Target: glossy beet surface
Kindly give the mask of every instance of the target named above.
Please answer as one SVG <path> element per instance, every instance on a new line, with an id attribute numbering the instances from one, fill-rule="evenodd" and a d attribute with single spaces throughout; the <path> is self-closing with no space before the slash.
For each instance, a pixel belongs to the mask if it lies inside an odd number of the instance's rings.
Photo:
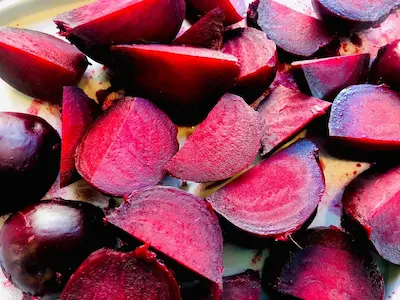
<path id="1" fill-rule="evenodd" d="M 62 200 L 47 200 L 27 207 L 11 216 L 6 222 L 0 232 L 0 263 L 5 274 L 17 286 L 23 291 L 33 295 L 47 295 L 60 292 L 70 276 L 83 260 L 92 252 L 104 246 L 107 236 L 103 220 L 104 214 L 100 209 L 87 203 Z"/>
<path id="2" fill-rule="evenodd" d="M 261 283 L 260 276 L 258 272 L 251 270 L 249 270 L 244 273 L 224 278 L 223 287 L 224 288 L 221 300 L 259 300 L 261 291 Z"/>
<path id="3" fill-rule="evenodd" d="M 2 213 L 14 211 L 30 203 L 38 201 L 47 193 L 57 176 L 59 169 L 61 142 L 59 135 L 46 121 L 39 117 L 20 113 L 0 112 L 0 180 L 2 183 L 0 189 L 2 197 L 0 208 L 0 213 Z"/>

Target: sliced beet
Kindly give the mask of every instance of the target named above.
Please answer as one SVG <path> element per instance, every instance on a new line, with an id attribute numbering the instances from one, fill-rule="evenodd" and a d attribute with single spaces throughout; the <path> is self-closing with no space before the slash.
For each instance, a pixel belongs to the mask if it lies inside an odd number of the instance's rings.
<path id="1" fill-rule="evenodd" d="M 75 167 L 75 155 L 76 149 L 88 129 L 88 128 L 100 113 L 100 109 L 97 103 L 91 99 L 78 87 L 64 87 L 62 109 L 62 143 L 61 156 L 60 179 L 60 188 L 64 187 L 74 182 L 77 177 L 77 173 Z"/>
<path id="2" fill-rule="evenodd" d="M 183 45 L 206 48 L 217 50 L 221 49 L 223 41 L 224 25 L 223 23 L 225 18 L 224 14 L 220 8 L 215 8 L 208 13 L 196 23 L 192 26 L 186 31 L 177 37 L 173 42 L 174 44 Z"/>
<path id="3" fill-rule="evenodd" d="M 115 61 L 114 66 L 117 70 L 125 85 L 126 90 L 155 102 L 177 123 L 188 123 L 193 122 L 193 115 L 197 115 L 200 110 L 205 116 L 221 96 L 232 88 L 240 71 L 237 58 L 214 50 L 179 46 L 151 45 L 138 45 L 130 46 L 125 45 L 112 47 L 112 53 Z"/>
<path id="4" fill-rule="evenodd" d="M 206 182 L 226 179 L 241 171 L 250 165 L 256 156 L 261 146 L 262 126 L 262 120 L 259 114 L 246 104 L 244 100 L 238 96 L 230 94 L 225 94 L 207 117 L 187 140 L 183 146 L 167 165 L 166 169 L 168 173 L 177 178 L 198 182 Z"/>
<path id="5" fill-rule="evenodd" d="M 155 249 L 163 253 L 194 272 L 222 286 L 222 234 L 217 218 L 205 201 L 176 188 L 159 186 L 133 192 L 122 206 L 106 218 L 108 222 L 122 229 L 139 240 L 149 244 Z"/>
<path id="6" fill-rule="evenodd" d="M 82 76 L 88 65 L 86 57 L 72 45 L 53 36 L 40 32 L 25 29 L 2 27 L 0 30 L 0 77 L 9 84 L 21 92 L 29 96 L 54 102 L 60 102 L 63 91 L 63 86 L 72 86 L 78 84 Z"/>
<path id="7" fill-rule="evenodd" d="M 341 140 L 358 147 L 362 147 L 391 150 L 392 149 L 400 149 L 400 98 L 397 93 L 383 86 L 378 86 L 365 84 L 361 85 L 352 86 L 343 90 L 335 99 L 333 103 L 332 110 L 329 122 L 329 135 L 334 138 Z"/>
<path id="8" fill-rule="evenodd" d="M 324 115 L 331 105 L 330 103 L 301 93 L 280 85 L 276 87 L 260 105 L 257 110 L 262 116 L 264 120 L 262 144 L 263 148 L 263 155 L 267 154 L 281 145 L 305 127 L 309 123 L 316 118 Z"/>
<path id="9" fill-rule="evenodd" d="M 177 300 L 181 299 L 178 285 L 172 272 L 161 262 L 156 259 L 156 255 L 142 246 L 129 253 L 124 253 L 109 249 L 104 248 L 97 251 L 92 254 L 84 261 L 76 272 L 72 275 L 61 296 L 61 300 L 90 300 L 94 299 L 99 300 L 141 299 L 152 300 Z"/>
<path id="10" fill-rule="evenodd" d="M 224 278 L 223 285 L 223 293 L 221 299 L 224 300 L 259 300 L 261 291 L 261 282 L 260 277 L 258 272 L 249 270 L 244 273 Z"/>
<path id="11" fill-rule="evenodd" d="M 324 192 L 325 188 L 324 176 L 319 165 L 318 154 L 318 149 L 311 141 L 303 140 L 262 161 L 259 165 L 254 167 L 207 198 L 216 212 L 237 227 L 249 233 L 262 237 L 272 237 L 277 240 L 285 239 L 300 228 L 309 218 L 317 207 Z"/>
<path id="12" fill-rule="evenodd" d="M 92 185 L 104 193 L 116 196 L 126 196 L 136 189 L 156 185 L 165 175 L 164 166 L 178 150 L 177 133 L 177 128 L 162 111 L 145 99 L 126 97 L 106 111 L 104 115 L 97 119 L 77 149 L 76 167 L 80 175 Z"/>
<path id="13" fill-rule="evenodd" d="M 240 28 L 226 33 L 222 52 L 235 56 L 239 59 L 240 67 L 240 73 L 235 86 L 232 92 L 241 96 L 248 102 L 252 102 L 262 95 L 267 89 L 275 78 L 277 67 L 277 55 L 275 43 L 268 39 L 262 31 L 252 28 Z"/>
<path id="14" fill-rule="evenodd" d="M 341 90 L 352 85 L 366 83 L 368 78 L 370 58 L 370 54 L 354 54 L 356 55 L 341 56 L 319 59 L 300 61 L 292 63 L 299 84 L 303 91 L 305 92 L 309 91 L 314 97 L 329 100 L 333 100 Z M 301 85 L 305 82 L 305 86 Z"/>

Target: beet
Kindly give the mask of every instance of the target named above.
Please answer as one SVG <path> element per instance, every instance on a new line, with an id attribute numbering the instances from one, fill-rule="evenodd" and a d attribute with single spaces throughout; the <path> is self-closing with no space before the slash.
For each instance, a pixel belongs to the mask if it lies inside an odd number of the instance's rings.
<path id="1" fill-rule="evenodd" d="M 397 93 L 383 86 L 378 86 L 365 84 L 353 86 L 343 90 L 335 99 L 333 103 L 332 110 L 329 122 L 329 135 L 338 140 L 343 141 L 358 147 L 372 149 L 400 149 L 400 98 Z"/>
<path id="2" fill-rule="evenodd" d="M 317 148 L 311 141 L 303 140 L 276 154 L 264 160 L 258 165 L 254 167 L 207 198 L 216 212 L 243 231 L 262 237 L 272 237 L 278 240 L 285 239 L 300 228 L 309 218 L 317 207 L 325 190 L 324 176 L 319 165 Z"/>
<path id="3" fill-rule="evenodd" d="M 60 30 L 60 34 L 64 36 L 68 39 L 89 56 L 98 61 L 103 62 L 107 62 L 108 54 L 108 47 L 112 45 L 138 43 L 166 43 L 172 41 L 178 32 L 185 15 L 185 0 L 131 0 L 113 1 L 111 5 L 109 0 L 97 0 L 97 1 L 57 16 L 54 21 Z"/>
<path id="4" fill-rule="evenodd" d="M 267 89 L 275 78 L 277 67 L 277 58 L 276 45 L 270 40 L 266 36 L 262 31 L 252 28 L 240 28 L 226 33 L 226 35 L 222 52 L 235 56 L 239 59 L 240 67 L 240 73 L 235 86 L 232 91 L 235 94 L 239 95 L 245 99 L 250 103 L 260 97 Z"/>
<path id="5" fill-rule="evenodd" d="M 78 87 L 64 87 L 62 113 L 62 144 L 61 155 L 60 178 L 60 188 L 64 187 L 74 182 L 77 177 L 77 173 L 75 167 L 75 155 L 76 149 L 88 128 L 100 113 L 100 109 L 97 103 L 91 99 Z"/>
<path id="6" fill-rule="evenodd" d="M 237 58 L 214 50 L 177 46 L 153 45 L 144 45 L 128 46 L 112 46 L 112 52 L 115 62 L 114 66 L 118 71 L 127 91 L 155 102 L 161 108 L 172 118 L 175 123 L 195 123 L 195 117 L 201 111 L 201 117 L 205 117 L 220 97 L 232 88 L 240 71 Z"/>
<path id="7" fill-rule="evenodd" d="M 158 186 L 133 192 L 122 206 L 106 218 L 108 222 L 122 229 L 139 240 L 149 244 L 155 249 L 168 256 L 192 271 L 216 283 L 222 287 L 222 235 L 217 218 L 205 202 L 195 196 L 175 188 Z"/>
<path id="8" fill-rule="evenodd" d="M 165 175 L 164 166 L 178 150 L 177 133 L 177 128 L 162 111 L 145 99 L 126 97 L 114 105 L 99 118 L 95 122 L 84 138 L 77 150 L 76 167 L 80 175 L 93 186 L 104 193 L 115 196 L 122 196 L 129 195 L 133 190 L 154 185 L 160 182 Z"/>
<path id="9" fill-rule="evenodd" d="M 109 249 L 101 249 L 90 255 L 82 264 L 76 272 L 72 275 L 61 296 L 61 300 L 90 300 L 94 299 L 99 300 L 141 299 L 152 300 L 177 300 L 181 299 L 178 285 L 172 272 L 162 263 L 156 259 L 156 255 L 148 250 L 143 246 L 130 253 L 124 253 Z"/>
<path id="10" fill-rule="evenodd" d="M 221 299 L 224 300 L 259 300 L 261 291 L 261 283 L 259 273 L 255 271 L 249 270 L 244 273 L 224 278 L 223 285 L 224 290 Z"/>
<path id="11" fill-rule="evenodd" d="M 9 84 L 21 92 L 29 96 L 58 103 L 62 96 L 63 86 L 69 86 L 78 84 L 83 74 L 87 67 L 88 63 L 84 55 L 73 46 L 68 43 L 47 34 L 35 31 L 25 29 L 2 27 L 0 30 L 0 77 Z"/>
<path id="12" fill-rule="evenodd" d="M 384 281 L 378 267 L 367 252 L 363 252 L 353 240 L 351 236 L 336 227 L 311 229 L 303 235 L 295 238 L 298 245 L 288 243 L 284 246 L 275 248 L 271 253 L 264 266 L 263 285 L 269 290 L 277 292 L 286 296 L 292 296 L 301 299 L 369 299 L 373 300 L 384 299 Z"/>
<path id="13" fill-rule="evenodd" d="M 24 292 L 38 296 L 49 295 L 60 292 L 68 280 L 70 276 L 83 260 L 92 252 L 104 246 L 109 242 L 103 220 L 104 215 L 101 209 L 84 202 L 60 200 L 45 200 L 25 208 L 9 217 L 2 228 L 0 234 L 0 262 L 5 275 L 18 287 Z"/>
<path id="14" fill-rule="evenodd" d="M 370 54 L 356 54 L 354 55 L 342 56 L 319 59 L 300 61 L 292 63 L 299 85 L 305 93 L 310 92 L 314 97 L 329 100 L 333 100 L 341 90 L 352 85 L 366 83 L 368 78 L 370 58 Z M 304 86 L 301 85 L 305 82 Z"/>
<path id="15" fill-rule="evenodd" d="M 199 125 L 180 150 L 165 167 L 168 173 L 177 178 L 198 182 L 206 182 L 226 179 L 241 171 L 250 165 L 256 156 L 261 146 L 262 126 L 262 120 L 259 114 L 246 104 L 244 100 L 238 96 L 230 94 L 225 94 L 218 103 L 212 110 L 204 122 Z"/>
<path id="16" fill-rule="evenodd" d="M 320 48 L 325 46 L 330 43 L 333 37 L 326 29 L 324 22 L 312 16 L 304 14 L 274 0 L 257 0 L 252 4 L 253 10 L 252 15 L 254 19 L 250 19 L 250 24 L 255 22 L 277 46 L 286 52 L 296 56 L 307 57 L 311 56 L 317 52 Z"/>
<path id="17" fill-rule="evenodd" d="M 267 154 L 281 145 L 303 129 L 306 125 L 316 118 L 324 115 L 331 105 L 330 103 L 309 96 L 283 86 L 279 84 L 258 107 L 258 111 L 262 116 L 264 120 L 262 144 L 263 148 L 263 155 Z"/>

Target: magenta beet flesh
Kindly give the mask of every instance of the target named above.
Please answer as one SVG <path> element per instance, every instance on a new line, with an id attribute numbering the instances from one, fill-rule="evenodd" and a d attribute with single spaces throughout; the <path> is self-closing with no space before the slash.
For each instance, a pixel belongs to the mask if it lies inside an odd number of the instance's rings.
<path id="1" fill-rule="evenodd" d="M 291 234 L 299 229 L 310 217 L 316 209 L 325 190 L 325 183 L 318 159 L 318 150 L 312 142 L 303 140 L 276 154 L 264 160 L 258 165 L 254 167 L 207 198 L 216 212 L 237 227 L 251 234 L 263 237 L 273 237 L 277 239 L 285 239 Z"/>
<path id="2" fill-rule="evenodd" d="M 117 196 L 126 196 L 137 189 L 155 185 L 161 181 L 165 174 L 164 167 L 178 150 L 177 133 L 177 128 L 164 113 L 146 99 L 126 97 L 114 105 L 95 121 L 77 149 L 76 167 L 80 175 L 94 187 L 107 194 Z"/>
<path id="3" fill-rule="evenodd" d="M 259 114 L 246 104 L 244 100 L 238 96 L 230 94 L 225 94 L 195 131 L 188 139 L 183 146 L 167 165 L 166 169 L 168 173 L 177 178 L 198 182 L 206 182 L 226 179 L 234 175 L 249 166 L 256 156 L 261 146 L 262 126 L 262 120 Z"/>
<path id="4" fill-rule="evenodd" d="M 259 300 L 261 291 L 261 282 L 260 277 L 258 272 L 249 270 L 244 273 L 224 278 L 223 283 L 223 292 L 221 300 Z"/>
<path id="5" fill-rule="evenodd" d="M 107 217 L 107 221 L 123 230 L 139 240 L 149 244 L 156 250 L 161 252 L 192 271 L 222 286 L 222 233 L 216 216 L 203 200 L 181 190 L 169 187 L 154 187 L 133 192 L 122 206 Z"/>
<path id="6" fill-rule="evenodd" d="M 5 274 L 13 283 L 23 291 L 30 294 L 39 296 L 48 295 L 60 292 L 68 280 L 70 276 L 83 260 L 93 251 L 105 246 L 107 237 L 103 220 L 104 214 L 99 208 L 83 202 L 60 200 L 46 200 L 27 207 L 11 216 L 5 223 L 0 232 L 0 263 Z"/>

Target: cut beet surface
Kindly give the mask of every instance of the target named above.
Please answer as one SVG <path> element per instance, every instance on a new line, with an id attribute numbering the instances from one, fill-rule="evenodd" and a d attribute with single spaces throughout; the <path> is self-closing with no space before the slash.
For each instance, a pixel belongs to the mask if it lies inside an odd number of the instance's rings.
<path id="1" fill-rule="evenodd" d="M 226 33 L 222 52 L 235 56 L 239 59 L 240 69 L 240 73 L 235 86 L 232 92 L 241 96 L 248 102 L 252 102 L 262 95 L 267 89 L 275 78 L 277 67 L 277 55 L 275 43 L 268 39 L 262 31 L 252 28 L 240 28 Z"/>
<path id="2" fill-rule="evenodd" d="M 263 155 L 267 154 L 281 145 L 305 127 L 309 123 L 316 118 L 324 115 L 331 105 L 331 103 L 315 98 L 309 96 L 280 85 L 272 91 L 266 99 L 258 106 L 258 111 L 262 116 L 264 120 L 262 144 L 263 148 Z"/>
<path id="3" fill-rule="evenodd" d="M 122 206 L 106 218 L 108 222 L 120 228 L 139 240 L 148 244 L 153 248 L 168 256 L 180 264 L 200 275 L 216 283 L 222 287 L 222 233 L 216 216 L 211 210 L 207 203 L 193 195 L 171 187 L 154 187 L 133 192 Z"/>
<path id="4" fill-rule="evenodd" d="M 198 182 L 206 182 L 226 179 L 241 171 L 250 165 L 256 156 L 261 146 L 262 126 L 262 120 L 260 116 L 254 109 L 247 105 L 243 99 L 238 96 L 230 94 L 225 94 L 206 118 L 188 139 L 179 151 L 166 166 L 168 173 L 177 178 Z"/>
<path id="5" fill-rule="evenodd" d="M 177 300 L 181 299 L 178 285 L 172 272 L 162 263 L 156 259 L 156 255 L 143 246 L 138 248 L 134 252 L 126 253 L 118 252 L 114 250 L 104 248 L 93 253 L 83 262 L 76 272 L 72 275 L 61 296 L 61 300 L 90 300 L 94 299 L 99 300 L 141 299 L 152 300 Z"/>
<path id="6" fill-rule="evenodd" d="M 88 128 L 100 113 L 100 109 L 97 103 L 93 100 L 87 97 L 85 93 L 78 87 L 64 87 L 62 107 L 62 143 L 61 156 L 60 179 L 60 188 L 64 187 L 74 182 L 77 177 L 77 173 L 75 167 L 75 155 L 76 149 Z"/>
<path id="7" fill-rule="evenodd" d="M 164 166 L 178 150 L 177 133 L 177 128 L 162 111 L 145 99 L 126 97 L 106 111 L 104 115 L 97 119 L 77 149 L 76 167 L 80 175 L 94 187 L 107 194 L 117 196 L 126 196 L 136 189 L 156 185 L 165 175 Z"/>
<path id="8" fill-rule="evenodd" d="M 319 165 L 317 148 L 311 141 L 303 140 L 268 158 L 216 192 L 207 198 L 217 213 L 239 228 L 251 234 L 263 237 L 272 237 L 278 240 L 285 239 L 300 228 L 310 217 L 318 205 L 325 189 L 324 177 Z"/>
<path id="9" fill-rule="evenodd" d="M 356 54 L 354 55 L 342 56 L 319 59 L 294 62 L 292 65 L 299 84 L 304 92 L 310 92 L 315 97 L 322 99 L 333 100 L 341 90 L 352 85 L 366 83 L 368 78 L 370 58 L 370 54 Z"/>
<path id="10" fill-rule="evenodd" d="M 224 300 L 259 300 L 261 291 L 261 282 L 260 277 L 258 272 L 249 270 L 244 273 L 224 278 L 223 285 L 224 290 L 221 299 Z"/>
<path id="11" fill-rule="evenodd" d="M 397 93 L 383 86 L 378 86 L 365 84 L 353 86 L 343 90 L 335 99 L 333 103 L 332 110 L 329 122 L 329 136 L 348 143 L 357 147 L 365 147 L 369 148 L 391 150 L 400 149 L 400 98 Z"/>
<path id="12" fill-rule="evenodd" d="M 78 84 L 88 64 L 86 57 L 72 45 L 59 39 L 44 33 L 25 29 L 2 27 L 0 30 L 0 77 L 9 84 L 21 92 L 29 96 L 58 103 L 62 100 L 63 86 L 69 86 Z"/>

